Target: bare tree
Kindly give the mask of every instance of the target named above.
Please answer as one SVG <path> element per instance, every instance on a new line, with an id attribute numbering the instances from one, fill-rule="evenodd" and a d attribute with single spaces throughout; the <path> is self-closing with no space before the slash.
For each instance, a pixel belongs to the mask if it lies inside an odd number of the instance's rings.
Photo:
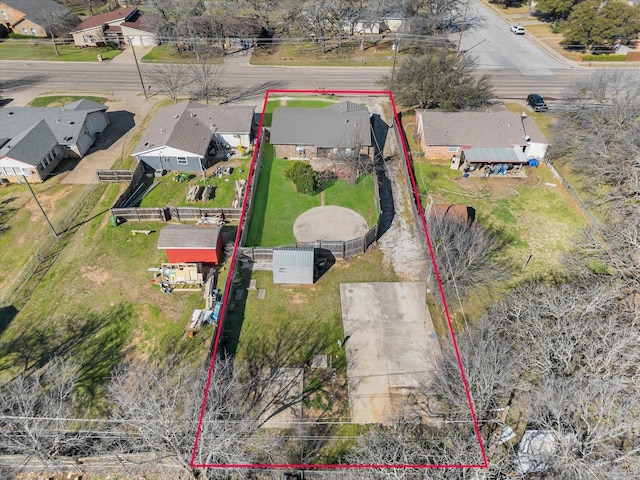
<path id="1" fill-rule="evenodd" d="M 210 100 L 211 99 L 220 96 L 221 92 L 220 80 L 222 73 L 222 67 L 207 62 L 205 58 L 202 61 L 192 64 L 193 84 L 194 88 L 193 93 L 193 98 L 199 100 L 204 99 L 208 105 Z"/>
<path id="2" fill-rule="evenodd" d="M 497 282 L 506 278 L 508 271 L 508 266 L 501 258 L 501 253 L 505 246 L 506 242 L 499 231 L 493 231 L 470 218 L 461 218 L 447 214 L 442 215 L 435 213 L 427 215 L 426 220 L 438 268 L 440 280 L 444 288 L 446 297 L 451 301 L 456 298 L 462 298 L 475 295 L 487 295 Z M 433 291 L 437 290 L 435 271 L 431 271 L 430 281 Z"/>
<path id="3" fill-rule="evenodd" d="M 50 37 L 54 47 L 56 55 L 60 55 L 56 41 L 56 38 L 69 33 L 72 28 L 79 23 L 78 18 L 70 14 L 57 11 L 43 11 L 36 16 L 36 18 L 45 29 L 46 33 Z"/>
<path id="4" fill-rule="evenodd" d="M 144 73 L 148 78 L 148 85 L 153 84 L 156 90 L 172 99 L 176 103 L 187 86 L 191 84 L 193 80 L 188 73 L 188 67 L 183 64 L 166 64 L 148 68 Z"/>
<path id="5" fill-rule="evenodd" d="M 29 373 L 22 373 L 7 383 L 0 387 L 0 411 L 3 415 L 0 419 L 0 451 L 10 454 L 24 455 L 26 459 L 35 457 L 45 466 L 53 468 L 61 457 L 76 455 L 89 450 L 88 438 L 90 434 L 86 425 L 78 426 L 82 423 L 68 420 L 82 415 L 80 411 L 81 401 L 77 394 L 79 379 L 79 366 L 71 361 L 55 358 L 44 367 Z"/>

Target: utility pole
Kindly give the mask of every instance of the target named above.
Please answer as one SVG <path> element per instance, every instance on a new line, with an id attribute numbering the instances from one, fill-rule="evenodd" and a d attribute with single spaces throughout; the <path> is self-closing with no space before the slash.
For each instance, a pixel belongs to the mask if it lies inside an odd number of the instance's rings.
<path id="1" fill-rule="evenodd" d="M 129 43 L 131 47 L 134 59 L 139 77 L 145 99 L 149 98 L 148 97 L 147 94 L 141 73 L 139 65 L 132 40 L 130 35 L 128 37 Z"/>
<path id="2" fill-rule="evenodd" d="M 460 31 L 459 40 L 456 51 L 456 56 L 459 56 L 463 34 L 464 29 L 465 27 L 468 8 L 468 3 L 465 7 L 465 9 L 462 22 Z"/>
<path id="3" fill-rule="evenodd" d="M 397 55 L 399 50 L 399 36 L 397 32 L 395 42 L 393 45 L 394 52 L 393 63 L 392 71 L 391 76 L 391 84 L 393 87 L 397 59 Z"/>
<path id="4" fill-rule="evenodd" d="M 47 215 L 42 206 L 38 200 L 32 188 L 27 180 L 26 176 L 23 175 L 22 177 L 24 181 L 31 193 L 36 203 L 39 208 L 56 239 L 57 241 L 59 238 L 59 236 L 54 227 L 50 221 Z"/>

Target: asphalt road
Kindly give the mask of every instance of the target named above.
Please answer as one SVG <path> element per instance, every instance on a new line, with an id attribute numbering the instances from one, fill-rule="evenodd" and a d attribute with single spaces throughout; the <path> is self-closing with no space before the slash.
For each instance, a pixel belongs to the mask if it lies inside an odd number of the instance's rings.
<path id="1" fill-rule="evenodd" d="M 551 56 L 529 35 L 519 36 L 510 33 L 507 21 L 492 10 L 478 2 L 472 2 L 468 10 L 459 49 L 474 57 L 478 66 L 477 75 L 488 75 L 493 83 L 496 98 L 507 100 L 524 100 L 529 93 L 539 93 L 552 102 L 567 97 L 568 87 L 577 79 L 589 75 L 594 69 Z M 45 92 L 97 92 L 115 97 L 142 95 L 140 80 L 130 52 L 126 52 L 111 62 L 56 62 L 0 61 L 0 95 L 10 99 L 18 93 L 25 97 L 27 91 L 32 97 Z M 378 82 L 383 75 L 389 75 L 391 69 L 387 67 L 289 67 L 249 65 L 245 55 L 227 57 L 223 66 L 220 82 L 227 97 L 233 99 L 257 100 L 263 98 L 265 89 L 381 90 Z M 451 34 L 451 41 L 460 42 L 460 34 Z M 143 72 L 151 66 L 141 64 Z"/>

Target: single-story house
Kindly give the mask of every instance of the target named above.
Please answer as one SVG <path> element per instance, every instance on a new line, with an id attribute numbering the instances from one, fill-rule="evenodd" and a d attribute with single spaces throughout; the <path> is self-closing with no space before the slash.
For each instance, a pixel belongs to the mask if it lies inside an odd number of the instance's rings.
<path id="1" fill-rule="evenodd" d="M 405 25 L 405 15 L 401 14 L 389 14 L 380 16 L 376 18 L 366 18 L 365 16 L 359 15 L 345 24 L 343 30 L 353 35 L 377 35 L 386 32 L 397 32 Z"/>
<path id="2" fill-rule="evenodd" d="M 121 25 L 126 22 L 135 23 L 136 19 L 140 16 L 136 6 L 121 8 L 108 12 L 102 14 L 90 16 L 77 26 L 76 30 L 71 32 L 75 45 L 83 47 L 86 46 L 96 46 L 96 42 L 112 42 L 121 45 L 125 45 L 129 43 L 124 36 L 122 30 Z"/>
<path id="3" fill-rule="evenodd" d="M 0 109 L 0 177 L 15 181 L 20 180 L 23 175 L 33 182 L 42 182 L 48 177 L 63 158 L 82 158 L 109 124 L 107 106 L 84 99 L 59 107 L 13 107 Z"/>
<path id="4" fill-rule="evenodd" d="M 166 251 L 169 263 L 188 263 L 219 264 L 223 258 L 223 247 L 221 230 L 221 226 L 206 224 L 190 225 L 181 224 L 177 225 L 168 225 L 161 229 L 159 236 L 157 249 Z"/>
<path id="5" fill-rule="evenodd" d="M 157 113 L 134 148 L 132 155 L 148 169 L 155 170 L 191 172 L 202 172 L 216 161 L 218 153 L 228 148 L 236 148 L 240 146 L 250 149 L 256 130 L 255 106 L 223 105 L 206 105 L 194 102 L 183 102 L 159 109 Z"/>
<path id="6" fill-rule="evenodd" d="M 372 146 L 372 139 L 370 123 L 370 115 L 367 107 L 348 101 L 344 101 L 322 108 L 304 108 L 278 107 L 273 111 L 269 141 L 274 147 L 276 156 L 280 158 L 293 159 L 332 158 L 339 152 L 350 152 L 357 149 L 362 154 L 370 155 Z"/>
<path id="7" fill-rule="evenodd" d="M 272 271 L 273 269 L 273 282 L 276 284 L 313 284 L 315 275 L 315 251 L 313 247 L 278 247 L 273 249 Z"/>
<path id="8" fill-rule="evenodd" d="M 156 26 L 160 20 L 160 16 L 150 13 L 143 13 L 139 11 L 136 16 L 120 24 L 121 31 L 123 39 L 126 45 L 143 46 L 154 46 L 158 44 L 156 32 Z"/>
<path id="9" fill-rule="evenodd" d="M 509 147 L 516 145 L 523 147 L 532 142 L 537 143 L 548 144 L 547 139 L 533 119 L 525 114 L 505 111 L 481 111 L 447 112 L 433 110 L 417 109 L 416 114 L 416 132 L 420 147 L 426 158 L 435 159 L 449 159 L 454 155 L 459 154 L 463 148 L 478 147 Z"/>
<path id="10" fill-rule="evenodd" d="M 69 14 L 69 10 L 65 7 L 53 0 L 0 0 L 0 24 L 4 25 L 10 32 L 26 36 L 41 37 L 49 36 L 46 27 L 47 15 L 52 14 L 58 16 L 64 16 Z"/>

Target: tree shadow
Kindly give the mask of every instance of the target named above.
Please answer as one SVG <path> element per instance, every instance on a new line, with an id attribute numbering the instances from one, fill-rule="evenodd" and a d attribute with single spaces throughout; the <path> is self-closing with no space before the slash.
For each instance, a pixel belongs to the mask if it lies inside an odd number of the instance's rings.
<path id="1" fill-rule="evenodd" d="M 32 75 L 24 77 L 15 79 L 5 80 L 0 80 L 0 91 L 8 91 L 12 89 L 21 89 L 37 85 L 45 82 L 49 79 L 49 75 Z M 7 98 L 4 99 L 5 104 L 10 102 L 13 99 Z"/>
<path id="2" fill-rule="evenodd" d="M 79 385 L 92 400 L 115 366 L 120 363 L 127 352 L 125 347 L 131 342 L 132 320 L 134 316 L 133 306 L 126 304 L 120 304 L 98 313 L 90 313 L 85 316 L 75 315 L 52 316 L 49 319 L 44 311 L 39 318 L 28 319 L 35 327 L 25 328 L 15 337 L 0 344 L 0 364 L 2 368 L 18 367 L 24 372 L 29 374 L 43 367 L 54 357 L 77 359 L 81 364 Z"/>
<path id="3" fill-rule="evenodd" d="M 286 87 L 287 83 L 284 81 L 269 81 L 243 89 L 236 87 L 228 87 L 221 89 L 221 95 L 226 97 L 227 99 L 221 103 L 225 104 L 240 100 L 245 100 L 253 98 L 263 98 L 266 90 L 275 89 L 282 89 Z"/>

